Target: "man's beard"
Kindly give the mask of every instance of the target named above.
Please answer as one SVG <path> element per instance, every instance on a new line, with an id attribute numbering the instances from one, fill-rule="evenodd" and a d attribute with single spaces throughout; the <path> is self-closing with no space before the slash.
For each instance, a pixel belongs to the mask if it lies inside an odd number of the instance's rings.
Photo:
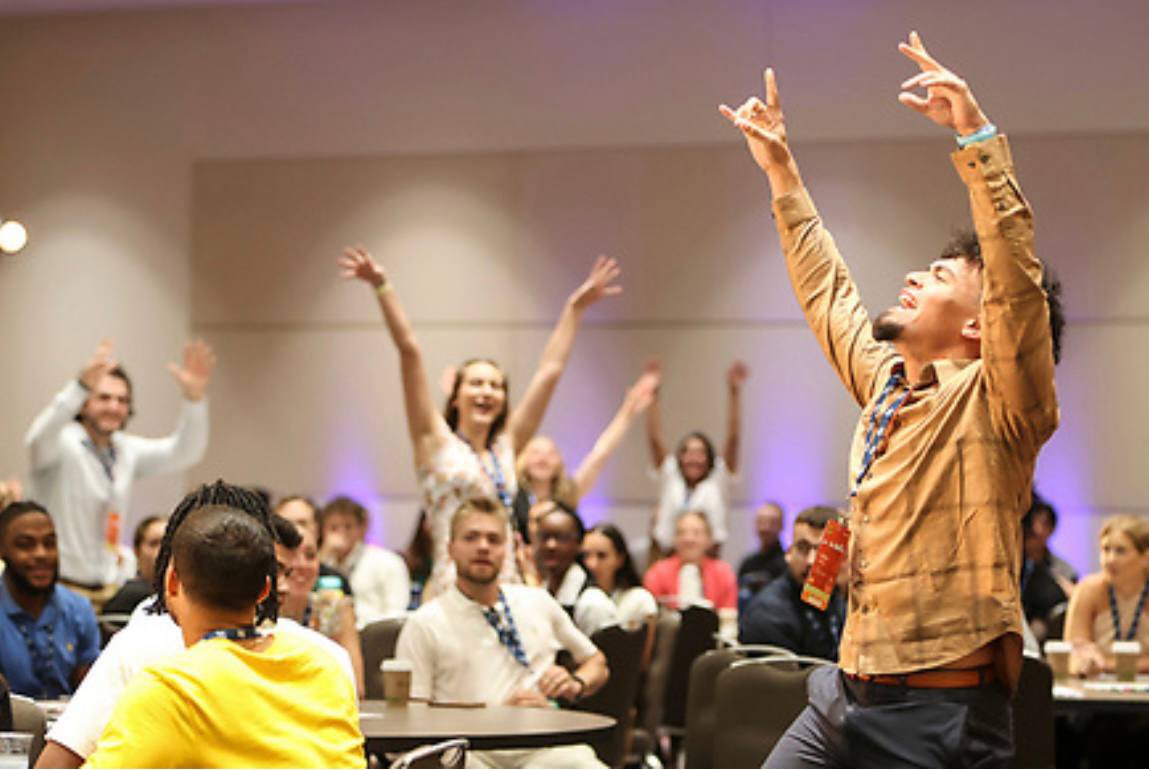
<path id="1" fill-rule="evenodd" d="M 25 577 L 23 573 L 14 568 L 5 560 L 5 573 L 8 577 L 15 588 L 23 593 L 31 595 L 48 595 L 52 593 L 58 580 L 58 566 L 54 572 L 52 580 L 46 587 L 35 586 Z"/>
<path id="2" fill-rule="evenodd" d="M 872 321 L 872 333 L 875 340 L 883 342 L 893 342 L 899 339 L 904 329 L 903 325 L 898 322 L 894 319 L 892 310 L 886 310 Z"/>
<path id="3" fill-rule="evenodd" d="M 459 576 L 471 583 L 478 585 L 489 585 L 498 581 L 500 576 L 500 569 L 482 566 L 477 570 L 465 569 L 456 564 L 456 569 Z"/>

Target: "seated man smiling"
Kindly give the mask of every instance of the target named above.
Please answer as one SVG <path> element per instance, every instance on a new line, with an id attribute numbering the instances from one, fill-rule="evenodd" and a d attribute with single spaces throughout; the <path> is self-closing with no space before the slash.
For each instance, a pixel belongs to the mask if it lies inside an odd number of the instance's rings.
<path id="1" fill-rule="evenodd" d="M 129 683 L 86 766 L 97 767 L 365 767 L 354 688 L 331 655 L 315 654 L 314 645 L 294 634 L 262 633 L 255 627 L 258 605 L 269 595 L 276 572 L 276 553 L 269 529 L 246 512 L 222 504 L 194 507 L 174 531 L 161 601 L 178 623 L 188 650 L 146 668 Z"/>

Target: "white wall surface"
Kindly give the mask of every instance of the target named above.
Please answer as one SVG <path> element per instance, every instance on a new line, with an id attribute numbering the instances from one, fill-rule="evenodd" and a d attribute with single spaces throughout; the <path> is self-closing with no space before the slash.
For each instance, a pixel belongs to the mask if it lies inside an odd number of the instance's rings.
<path id="1" fill-rule="evenodd" d="M 1060 542 L 1088 561 L 1098 514 L 1146 507 L 1146 433 L 1139 352 L 1145 348 L 1149 198 L 1144 191 L 1149 105 L 1134 85 L 1149 66 L 1142 38 L 1149 12 L 1140 2 L 927 4 L 903 2 L 424 2 L 325 2 L 4 18 L 0 32 L 0 216 L 23 218 L 34 238 L 24 255 L 0 259 L 0 355 L 11 373 L 0 414 L 0 471 L 25 472 L 20 438 L 30 419 L 105 335 L 115 339 L 137 383 L 138 431 L 157 434 L 170 428 L 179 396 L 164 367 L 191 333 L 204 333 L 222 352 L 210 457 L 191 473 L 142 483 L 131 517 L 169 507 L 187 485 L 221 474 L 321 493 L 338 477 L 324 464 L 345 456 L 361 484 L 377 484 L 378 537 L 394 545 L 408 531 L 409 461 L 394 400 L 397 376 L 368 299 L 340 284 L 319 263 L 346 239 L 364 239 L 393 261 L 436 368 L 481 347 L 500 355 L 521 384 L 560 299 L 594 251 L 614 252 L 626 261 L 628 296 L 591 318 L 546 426 L 573 457 L 593 439 L 587 420 L 604 418 L 647 350 L 667 358 L 668 429 L 721 429 L 720 369 L 735 352 L 752 360 L 747 468 L 762 469 L 737 490 L 742 500 L 773 494 L 793 508 L 838 495 L 851 412 L 800 326 L 781 277 L 762 184 L 713 105 L 758 92 L 762 65 L 776 66 L 803 170 L 875 304 L 962 218 L 961 190 L 944 164 L 948 140 L 894 101 L 899 81 L 914 71 L 893 48 L 911 26 L 973 83 L 986 110 L 1012 136 L 1025 187 L 1038 212 L 1040 251 L 1065 277 L 1071 321 L 1060 381 L 1065 423 L 1041 462 L 1040 481 L 1055 492 L 1067 525 Z M 637 526 L 652 491 L 640 474 L 642 445 L 635 435 L 622 449 L 595 502 Z M 246 275 L 235 255 L 278 256 L 279 275 Z M 821 406 L 815 425 L 777 407 L 797 394 Z M 365 189 L 383 174 L 408 208 Z M 438 260 L 449 259 L 467 282 L 442 282 Z M 450 231 L 426 213 L 452 199 Z M 801 475 L 780 471 L 799 453 L 810 458 Z M 235 285 L 207 291 L 206 276 L 232 276 Z M 325 187 L 299 179 L 315 170 Z"/>

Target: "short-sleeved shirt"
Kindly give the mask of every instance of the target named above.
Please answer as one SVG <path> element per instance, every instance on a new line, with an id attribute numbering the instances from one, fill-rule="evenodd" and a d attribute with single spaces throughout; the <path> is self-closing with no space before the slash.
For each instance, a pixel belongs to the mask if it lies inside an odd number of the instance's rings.
<path id="1" fill-rule="evenodd" d="M 89 601 L 57 584 L 39 617 L 34 619 L 16 603 L 9 592 L 6 580 L 0 577 L 0 668 L 12 692 L 32 698 L 53 699 L 72 693 L 72 676 L 76 668 L 90 664 L 99 656 L 100 638 L 96 617 Z"/>
<path id="2" fill-rule="evenodd" d="M 410 615 L 399 637 L 396 657 L 413 663 L 411 695 L 443 701 L 505 703 L 515 692 L 530 687 L 540 674 L 554 664 L 557 651 L 565 649 L 580 663 L 596 653 L 597 649 L 550 594 L 543 589 L 505 583 L 502 590 L 519 634 L 529 667 L 519 663 L 484 616 L 483 607 L 466 596 L 454 585 Z"/>
<path id="3" fill-rule="evenodd" d="M 355 689 L 332 656 L 317 652 L 316 645 L 295 634 L 275 634 L 265 648 L 256 651 L 224 638 L 208 639 L 145 669 L 128 684 L 85 767 L 366 767 Z"/>
<path id="4" fill-rule="evenodd" d="M 676 455 L 668 454 L 657 471 L 659 487 L 659 501 L 653 533 L 654 539 L 665 552 L 672 550 L 676 524 L 678 516 L 688 511 L 698 511 L 706 515 L 715 542 L 720 544 L 725 542 L 727 535 L 727 523 L 729 488 L 732 477 L 723 458 L 718 456 L 710 473 L 689 490 L 681 472 Z"/>

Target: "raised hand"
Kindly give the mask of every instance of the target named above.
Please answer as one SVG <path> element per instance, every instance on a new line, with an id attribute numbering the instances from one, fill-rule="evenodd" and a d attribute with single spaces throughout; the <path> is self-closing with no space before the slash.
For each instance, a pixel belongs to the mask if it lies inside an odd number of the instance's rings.
<path id="1" fill-rule="evenodd" d="M 749 375 L 749 368 L 744 362 L 739 360 L 732 363 L 727 372 L 727 383 L 731 389 L 740 389 L 745 382 Z"/>
<path id="2" fill-rule="evenodd" d="M 967 83 L 932 57 L 926 50 L 917 31 L 910 33 L 909 42 L 899 43 L 898 50 L 919 65 L 921 72 L 902 83 L 898 101 L 938 124 L 964 136 L 974 133 L 989 122 L 975 100 Z M 925 98 L 911 91 L 919 88 L 926 88 Z"/>
<path id="3" fill-rule="evenodd" d="M 628 391 L 626 399 L 626 405 L 633 414 L 641 414 L 650 406 L 654 399 L 661 381 L 661 371 L 652 371 L 648 367 Z"/>
<path id="4" fill-rule="evenodd" d="M 720 113 L 733 123 L 744 134 L 748 146 L 756 162 L 763 170 L 768 172 L 775 168 L 788 166 L 793 161 L 788 146 L 786 127 L 773 68 L 766 68 L 764 75 L 766 102 L 754 97 L 748 98 L 736 111 L 725 104 L 719 106 Z"/>
<path id="5" fill-rule="evenodd" d="M 600 255 L 596 260 L 587 279 L 579 286 L 571 296 L 570 301 L 576 310 L 584 310 L 603 298 L 617 295 L 622 292 L 622 287 L 615 283 L 621 273 L 621 268 L 615 259 Z"/>
<path id="6" fill-rule="evenodd" d="M 185 345 L 182 365 L 171 363 L 167 367 L 181 387 L 184 397 L 190 401 L 200 401 L 204 397 L 216 363 L 216 357 L 211 347 L 201 338 L 190 342 Z"/>
<path id="7" fill-rule="evenodd" d="M 343 278 L 362 280 L 377 289 L 386 284 L 387 279 L 383 270 L 366 249 L 360 246 L 346 248 L 343 256 L 339 258 L 338 263 L 342 270 L 341 274 Z"/>
<path id="8" fill-rule="evenodd" d="M 102 377 L 116 367 L 117 362 L 113 356 L 112 341 L 104 338 L 100 343 L 80 374 L 79 381 L 89 391 L 95 388 Z"/>

